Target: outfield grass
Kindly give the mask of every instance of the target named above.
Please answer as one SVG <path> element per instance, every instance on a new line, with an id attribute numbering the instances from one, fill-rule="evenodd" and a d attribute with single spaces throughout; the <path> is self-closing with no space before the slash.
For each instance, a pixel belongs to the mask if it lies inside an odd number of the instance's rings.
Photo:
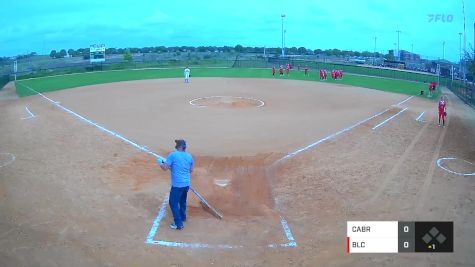
<path id="1" fill-rule="evenodd" d="M 22 97 L 35 94 L 25 86 L 28 86 L 40 92 L 45 92 L 96 84 L 134 80 L 166 78 L 183 78 L 183 69 L 179 69 L 156 69 L 91 72 L 68 75 L 54 76 L 31 79 L 20 80 L 16 82 L 17 94 Z M 345 74 L 343 80 L 333 80 L 329 79 L 324 82 L 331 83 L 343 84 L 409 95 L 419 95 L 421 90 L 427 91 L 428 84 L 409 81 Z M 250 78 L 272 78 L 270 69 L 230 68 L 192 68 L 192 79 L 195 77 L 227 77 Z M 302 70 L 300 73 L 294 70 L 287 76 L 281 77 L 277 76 L 273 79 L 288 79 L 318 81 L 319 77 L 315 70 L 310 72 L 309 76 L 305 76 Z M 433 98 L 437 98 L 436 94 Z"/>

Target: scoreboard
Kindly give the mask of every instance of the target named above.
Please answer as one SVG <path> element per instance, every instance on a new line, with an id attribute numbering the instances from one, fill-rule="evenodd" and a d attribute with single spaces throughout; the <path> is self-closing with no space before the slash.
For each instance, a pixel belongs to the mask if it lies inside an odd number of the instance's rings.
<path id="1" fill-rule="evenodd" d="M 424 221 L 347 221 L 347 236 L 346 245 L 348 253 L 389 253 L 412 252 L 453 252 L 453 222 L 439 221 L 432 222 Z"/>
<path id="2" fill-rule="evenodd" d="M 90 63 L 103 62 L 105 61 L 105 54 L 106 48 L 104 44 L 94 44 L 90 45 Z"/>

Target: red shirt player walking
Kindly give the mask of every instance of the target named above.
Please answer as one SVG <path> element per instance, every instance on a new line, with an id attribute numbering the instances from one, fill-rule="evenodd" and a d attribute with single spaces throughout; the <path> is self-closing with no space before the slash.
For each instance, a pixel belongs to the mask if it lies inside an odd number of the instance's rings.
<path id="1" fill-rule="evenodd" d="M 442 118 L 443 127 L 444 126 L 445 126 L 446 108 L 446 102 L 442 96 L 438 104 L 438 110 L 439 126 L 441 126 L 440 122 Z"/>
<path id="2" fill-rule="evenodd" d="M 326 80 L 327 78 L 327 73 L 326 69 L 323 69 L 323 79 Z"/>
<path id="3" fill-rule="evenodd" d="M 286 67 L 286 74 L 289 75 L 290 71 L 290 64 L 287 64 Z"/>
<path id="4" fill-rule="evenodd" d="M 323 69 L 320 69 L 319 73 L 320 77 L 320 80 L 323 80 L 324 76 L 323 71 Z"/>
<path id="5" fill-rule="evenodd" d="M 283 76 L 284 74 L 284 70 L 282 65 L 280 65 L 279 72 L 280 76 Z"/>
<path id="6" fill-rule="evenodd" d="M 272 68 L 272 75 L 274 78 L 276 71 L 276 69 L 274 65 Z"/>

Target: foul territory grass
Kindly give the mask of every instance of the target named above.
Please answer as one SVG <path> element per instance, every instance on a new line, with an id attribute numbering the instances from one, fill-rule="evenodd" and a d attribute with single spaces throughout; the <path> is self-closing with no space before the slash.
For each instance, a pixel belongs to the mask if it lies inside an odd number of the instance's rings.
<path id="1" fill-rule="evenodd" d="M 27 86 L 41 92 L 45 92 L 96 84 L 134 80 L 169 78 L 183 78 L 183 69 L 152 69 L 93 72 L 64 75 L 21 80 L 16 82 L 17 94 L 22 97 L 35 94 Z M 337 80 L 327 79 L 326 83 L 335 83 L 362 87 L 379 90 L 410 95 L 419 95 L 422 89 L 427 93 L 428 84 L 409 81 L 384 78 L 345 74 L 343 79 Z M 226 77 L 249 78 L 272 78 L 271 69 L 230 68 L 192 68 L 192 79 L 196 77 Z M 305 76 L 303 71 L 292 70 L 290 75 L 281 77 L 277 74 L 273 79 L 291 79 L 300 80 L 319 81 L 319 74 L 314 70 L 309 72 L 309 76 Z"/>

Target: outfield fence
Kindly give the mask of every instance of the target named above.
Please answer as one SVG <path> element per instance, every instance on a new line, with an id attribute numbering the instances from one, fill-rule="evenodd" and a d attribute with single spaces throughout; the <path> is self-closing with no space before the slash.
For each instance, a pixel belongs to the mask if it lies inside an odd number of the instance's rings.
<path id="1" fill-rule="evenodd" d="M 475 108 L 475 94 L 474 89 L 475 91 L 474 83 L 459 81 L 461 80 L 453 80 L 449 78 L 441 78 L 440 81 L 440 85 L 448 88 L 464 102 L 474 108 Z"/>
<path id="2" fill-rule="evenodd" d="M 2 74 L 1 76 L 0 74 L 0 91 L 10 80 L 10 75 L 6 74 Z"/>
<path id="3" fill-rule="evenodd" d="M 64 74 L 100 71 L 151 68 L 183 68 L 184 66 L 197 67 L 240 68 L 268 68 L 284 66 L 290 63 L 294 69 L 308 67 L 310 72 L 318 73 L 319 69 L 325 69 L 329 71 L 337 69 L 350 74 L 396 79 L 427 83 L 438 80 L 440 85 L 445 86 L 451 90 L 466 103 L 475 107 L 475 100 L 473 84 L 460 82 L 447 77 L 439 77 L 430 73 L 412 71 L 341 62 L 330 62 L 326 59 L 322 60 L 320 59 L 310 60 L 305 58 L 291 57 L 284 58 L 278 57 L 270 57 L 242 55 L 226 56 L 213 56 L 205 55 L 201 57 L 193 56 L 178 56 L 172 53 L 168 58 L 155 54 L 133 55 L 132 60 L 126 61 L 120 56 L 111 57 L 106 59 L 106 62 L 92 64 L 87 60 L 80 58 L 56 59 L 51 59 L 47 57 L 37 61 L 19 61 L 18 79 L 30 78 Z M 12 70 L 11 66 L 3 65 L 4 70 L 0 76 L 0 89 L 13 77 L 12 72 L 8 75 L 4 72 Z"/>

